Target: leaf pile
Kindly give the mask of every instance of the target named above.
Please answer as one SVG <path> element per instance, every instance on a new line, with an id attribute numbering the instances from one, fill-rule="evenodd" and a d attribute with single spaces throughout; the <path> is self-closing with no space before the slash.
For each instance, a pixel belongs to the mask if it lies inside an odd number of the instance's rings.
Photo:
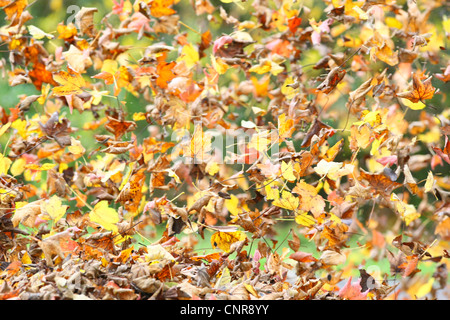
<path id="1" fill-rule="evenodd" d="M 63 22 L 44 31 L 33 24 L 32 7 L 28 0 L 1 0 L 6 24 L 0 28 L 1 45 L 9 51 L 0 61 L 3 75 L 10 87 L 24 88 L 15 106 L 0 107 L 2 153 L 0 163 L 0 299 L 245 299 L 295 300 L 312 299 L 449 299 L 448 279 L 450 228 L 450 115 L 448 101 L 450 19 L 439 12 L 449 7 L 447 1 L 364 1 L 336 0 L 310 1 L 234 1 L 116 0 L 102 18 L 97 8 L 81 8 L 72 24 Z M 279 237 L 288 223 L 290 231 Z"/>

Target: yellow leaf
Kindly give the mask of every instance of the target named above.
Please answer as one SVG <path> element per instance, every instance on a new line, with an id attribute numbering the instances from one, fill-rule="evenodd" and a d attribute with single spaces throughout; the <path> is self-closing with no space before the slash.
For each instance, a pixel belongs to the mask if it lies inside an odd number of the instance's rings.
<path id="1" fill-rule="evenodd" d="M 4 157 L 1 153 L 0 156 L 0 175 L 7 175 L 7 173 L 11 165 L 12 161 L 7 157 Z"/>
<path id="2" fill-rule="evenodd" d="M 355 6 L 351 9 L 356 12 L 361 20 L 367 20 L 369 16 L 368 16 L 367 12 L 363 11 L 360 7 L 356 6 Z"/>
<path id="3" fill-rule="evenodd" d="M 32 264 L 32 261 L 27 251 L 25 251 L 25 252 L 21 259 L 22 264 Z"/>
<path id="4" fill-rule="evenodd" d="M 181 181 L 178 175 L 171 169 L 166 169 L 166 172 L 167 170 L 169 176 L 173 178 L 174 178 L 177 183 L 181 183 Z"/>
<path id="5" fill-rule="evenodd" d="M 53 76 L 54 80 L 60 84 L 60 86 L 53 88 L 53 94 L 56 96 L 62 96 L 83 93 L 82 87 L 86 85 L 85 81 L 79 73 L 70 73 L 63 71 L 61 71 Z"/>
<path id="6" fill-rule="evenodd" d="M 370 145 L 373 140 L 373 132 L 371 128 L 370 129 L 368 125 L 363 125 L 358 128 L 358 126 L 352 126 L 351 129 L 350 144 L 350 148 L 353 150 L 359 148 L 363 149 L 367 148 Z"/>
<path id="7" fill-rule="evenodd" d="M 66 212 L 68 207 L 70 206 L 66 205 L 62 205 L 62 201 L 61 200 L 58 196 L 55 195 L 52 197 L 47 201 L 42 203 L 41 206 L 41 211 L 46 214 L 47 214 L 52 221 L 53 219 L 55 223 L 63 217 Z"/>
<path id="8" fill-rule="evenodd" d="M 275 183 L 271 183 L 266 185 L 265 186 L 266 196 L 267 200 L 274 200 L 279 199 L 280 194 L 279 193 L 278 189 L 275 185 Z"/>
<path id="9" fill-rule="evenodd" d="M 105 200 L 99 202 L 95 205 L 94 210 L 90 212 L 89 217 L 91 221 L 98 224 L 104 228 L 104 229 L 112 231 L 116 233 L 118 232 L 118 228 L 116 224 L 119 222 L 119 216 L 116 210 L 108 207 L 108 202 Z"/>
<path id="10" fill-rule="evenodd" d="M 11 127 L 12 123 L 10 122 L 7 123 L 0 128 L 0 137 Z"/>
<path id="11" fill-rule="evenodd" d="M 292 76 L 289 76 L 284 82 L 281 88 L 281 93 L 286 96 L 287 99 L 291 99 L 299 92 L 299 88 L 294 88 L 291 86 L 294 82 L 294 80 Z"/>
<path id="12" fill-rule="evenodd" d="M 402 103 L 406 106 L 413 110 L 421 110 L 425 108 L 426 106 L 427 105 L 420 101 L 419 101 L 415 103 L 407 99 L 403 98 L 401 98 Z"/>
<path id="13" fill-rule="evenodd" d="M 218 231 L 211 236 L 211 243 L 213 248 L 219 248 L 225 252 L 229 252 L 230 250 L 231 245 L 236 242 L 246 240 L 246 234 L 240 231 L 230 232 L 222 232 Z"/>
<path id="14" fill-rule="evenodd" d="M 279 198 L 273 201 L 273 205 L 290 210 L 296 210 L 298 207 L 300 202 L 298 198 L 296 197 L 291 193 L 287 191 L 283 190 L 281 196 L 281 198 Z"/>
<path id="15" fill-rule="evenodd" d="M 181 52 L 181 56 L 177 59 L 177 62 L 182 61 L 184 61 L 185 64 L 188 69 L 192 68 L 199 60 L 199 55 L 198 51 L 194 48 L 192 44 L 188 44 L 184 45 Z"/>
<path id="16" fill-rule="evenodd" d="M 157 261 L 162 261 L 166 260 L 170 261 L 174 261 L 175 259 L 166 249 L 159 244 L 155 245 L 151 245 L 147 246 L 147 254 L 145 254 L 145 260 L 150 263 Z"/>
<path id="17" fill-rule="evenodd" d="M 215 70 L 218 74 L 223 74 L 227 71 L 229 67 L 221 58 L 216 58 L 212 53 L 211 55 L 211 59 L 212 65 Z"/>
<path id="18" fill-rule="evenodd" d="M 427 295 L 431 290 L 434 283 L 435 279 L 431 277 L 428 281 L 428 282 L 422 285 L 417 291 L 415 295 L 419 299 Z"/>
<path id="19" fill-rule="evenodd" d="M 231 194 L 231 199 L 227 199 L 225 202 L 225 205 L 227 209 L 231 214 L 232 215 L 237 216 L 239 212 L 238 206 L 239 204 L 239 200 L 236 196 Z"/>
<path id="20" fill-rule="evenodd" d="M 194 133 L 192 137 L 191 142 L 188 146 L 184 148 L 184 155 L 194 159 L 195 163 L 207 162 L 211 157 L 210 153 L 211 149 L 211 135 L 204 133 L 201 125 L 197 125 L 195 128 Z"/>
<path id="21" fill-rule="evenodd" d="M 316 221 L 315 220 L 312 216 L 308 215 L 308 213 L 304 211 L 298 211 L 296 214 L 295 218 L 295 222 L 300 225 L 307 226 L 305 227 L 310 227 L 314 225 Z"/>
<path id="22" fill-rule="evenodd" d="M 217 281 L 215 286 L 216 288 L 220 288 L 228 285 L 231 281 L 232 280 L 230 270 L 226 266 L 222 271 L 220 275 L 220 277 Z"/>
<path id="23" fill-rule="evenodd" d="M 28 30 L 32 37 L 38 40 L 40 40 L 46 37 L 49 39 L 53 39 L 54 37 L 53 35 L 46 33 L 42 30 L 32 25 L 28 26 L 27 25 Z"/>
<path id="24" fill-rule="evenodd" d="M 401 217 L 405 222 L 408 227 L 410 223 L 415 220 L 421 216 L 421 214 L 417 212 L 415 207 L 413 205 L 403 202 L 396 194 L 392 194 L 391 197 L 391 201 L 393 201 L 395 206 L 396 211 L 400 214 Z"/>
<path id="25" fill-rule="evenodd" d="M 450 34 L 450 19 L 446 16 L 445 15 L 443 20 L 442 24 L 443 22 L 443 27 L 446 34 Z"/>
<path id="26" fill-rule="evenodd" d="M 26 161 L 24 158 L 18 158 L 20 159 L 15 160 L 10 169 L 11 174 L 14 176 L 18 176 L 18 175 L 22 174 L 25 169 Z"/>
<path id="27" fill-rule="evenodd" d="M 23 138 L 26 139 L 27 137 L 27 126 L 28 124 L 26 120 L 18 119 L 12 123 L 11 127 L 17 130 L 19 135 Z"/>
<path id="28" fill-rule="evenodd" d="M 258 134 L 253 134 L 251 139 L 248 145 L 248 149 L 252 148 L 260 152 L 264 152 L 268 150 L 267 149 L 271 142 L 270 138 L 270 134 L 269 130 L 264 130 L 257 133 Z"/>
<path id="29" fill-rule="evenodd" d="M 41 92 L 41 96 L 36 100 L 40 103 L 38 104 L 44 105 L 45 102 L 48 96 L 49 91 L 50 93 L 51 86 L 52 85 L 48 84 L 44 86 L 42 86 Z"/>
<path id="30" fill-rule="evenodd" d="M 83 50 L 83 51 L 79 49 L 75 46 L 71 44 L 69 50 L 65 52 L 62 54 L 65 60 L 67 61 L 69 68 L 73 70 L 78 73 L 84 73 L 87 67 L 91 66 L 92 65 L 92 61 L 89 55 L 89 51 L 87 50 Z"/>
<path id="31" fill-rule="evenodd" d="M 393 17 L 386 17 L 385 20 L 386 25 L 391 28 L 402 29 L 403 25 L 400 21 Z"/>
<path id="32" fill-rule="evenodd" d="M 435 182 L 434 176 L 433 175 L 431 171 L 429 171 L 424 188 L 424 191 L 427 192 L 431 191 L 433 189 Z"/>
<path id="33" fill-rule="evenodd" d="M 214 176 L 219 170 L 220 169 L 218 163 L 214 161 L 209 161 L 211 162 L 208 162 L 205 169 L 208 174 L 212 176 Z"/>
<path id="34" fill-rule="evenodd" d="M 293 164 L 291 160 L 289 163 L 282 161 L 281 166 L 281 170 L 283 178 L 291 182 L 296 180 L 296 178 L 294 175 Z"/>
<path id="35" fill-rule="evenodd" d="M 257 65 L 254 66 L 249 69 L 249 72 L 254 72 L 258 74 L 263 74 L 269 72 L 270 72 L 275 76 L 284 71 L 284 68 L 280 66 L 280 65 L 273 61 L 268 59 L 261 59 L 261 62 Z"/>
<path id="36" fill-rule="evenodd" d="M 41 171 L 46 171 L 51 169 L 57 166 L 53 163 L 46 163 L 41 166 L 37 164 L 29 164 L 25 165 L 26 170 L 27 169 Z"/>
<path id="37" fill-rule="evenodd" d="M 278 118 L 278 133 L 281 139 L 283 139 L 290 138 L 295 129 L 293 119 L 288 118 L 287 119 L 286 114 L 282 113 Z"/>
<path id="38" fill-rule="evenodd" d="M 101 101 L 103 97 L 109 94 L 109 91 L 98 91 L 95 87 L 93 91 L 88 91 L 90 95 L 91 93 L 92 98 L 89 101 L 84 104 L 84 109 L 90 109 L 90 106 L 93 105 L 98 105 Z"/>
<path id="39" fill-rule="evenodd" d="M 85 150 L 86 149 L 82 146 L 81 142 L 72 137 L 71 138 L 71 144 L 68 148 L 68 149 L 72 154 L 76 155 L 80 155 L 84 154 Z"/>
<path id="40" fill-rule="evenodd" d="M 133 121 L 139 121 L 146 120 L 146 116 L 145 113 L 141 112 L 137 112 L 133 114 Z"/>
<path id="41" fill-rule="evenodd" d="M 317 165 L 314 169 L 314 171 L 320 175 L 326 175 L 329 179 L 333 180 L 337 180 L 338 178 L 349 174 L 353 171 L 354 167 L 352 164 L 346 164 L 343 168 L 343 163 L 339 162 L 326 162 L 328 161 L 322 159 Z"/>
<path id="42" fill-rule="evenodd" d="M 119 67 L 117 60 L 107 59 L 105 60 L 104 60 L 102 65 L 101 72 L 107 72 L 113 75 L 118 71 Z"/>
<path id="43" fill-rule="evenodd" d="M 245 283 L 244 282 L 244 286 L 249 293 L 258 298 L 259 298 L 259 296 L 257 292 L 252 285 Z"/>

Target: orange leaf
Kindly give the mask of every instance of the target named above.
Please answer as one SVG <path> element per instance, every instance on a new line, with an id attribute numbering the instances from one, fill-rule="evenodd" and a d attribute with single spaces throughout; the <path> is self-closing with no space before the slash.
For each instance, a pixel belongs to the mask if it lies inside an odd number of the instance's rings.
<path id="1" fill-rule="evenodd" d="M 150 2 L 150 9 L 152 16 L 156 17 L 160 17 L 172 15 L 176 13 L 176 11 L 168 7 L 174 4 L 174 0 L 154 0 Z"/>
<path id="2" fill-rule="evenodd" d="M 177 63 L 173 62 L 168 63 L 163 61 L 158 64 L 157 69 L 158 77 L 156 81 L 157 85 L 161 88 L 163 89 L 167 88 L 168 84 L 171 80 L 175 78 L 175 75 L 172 71 L 176 64 Z"/>
<path id="3" fill-rule="evenodd" d="M 422 82 L 419 74 L 415 73 L 413 76 L 413 90 L 406 92 L 397 94 L 397 97 L 404 98 L 409 100 L 414 103 L 425 100 L 432 98 L 434 94 L 436 89 L 432 86 L 431 81 L 431 77 L 427 78 Z"/>
<path id="4" fill-rule="evenodd" d="M 420 271 L 417 268 L 419 257 L 418 255 L 414 255 L 412 256 L 408 256 L 406 257 L 407 261 L 399 266 L 400 269 L 404 269 L 404 272 L 403 277 L 406 277 L 412 274 L 413 272 L 414 274 L 416 270 Z"/>

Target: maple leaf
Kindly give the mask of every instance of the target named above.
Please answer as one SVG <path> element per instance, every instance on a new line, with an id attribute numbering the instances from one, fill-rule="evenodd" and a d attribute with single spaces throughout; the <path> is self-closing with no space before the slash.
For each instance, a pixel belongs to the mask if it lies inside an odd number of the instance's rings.
<path id="1" fill-rule="evenodd" d="M 294 187 L 293 192 L 298 194 L 300 197 L 300 206 L 301 210 L 307 211 L 311 211 L 316 218 L 324 211 L 325 206 L 325 202 L 323 198 L 319 195 L 317 190 L 312 186 L 302 181 L 300 182 Z"/>
<path id="2" fill-rule="evenodd" d="M 28 73 L 31 79 L 37 90 L 41 90 L 44 83 L 47 83 L 56 86 L 57 84 L 54 79 L 52 73 L 47 70 L 46 66 L 42 63 L 39 62 L 34 65 L 32 70 Z"/>
<path id="3" fill-rule="evenodd" d="M 150 9 L 152 16 L 159 18 L 160 17 L 172 15 L 176 13 L 175 9 L 170 8 L 168 8 L 174 4 L 174 0 L 151 0 L 150 2 L 149 0 L 150 8 Z"/>
<path id="4" fill-rule="evenodd" d="M 6 18 L 7 20 L 12 21 L 12 25 L 16 24 L 14 22 L 18 20 L 21 16 L 25 9 L 28 5 L 28 1 L 26 0 L 15 0 L 13 1 L 12 1 L 3 8 L 4 12 L 5 12 L 7 17 Z"/>
<path id="5" fill-rule="evenodd" d="M 114 134 L 115 135 L 115 139 L 118 140 L 126 133 L 134 130 L 138 127 L 134 121 L 129 121 L 121 120 L 108 116 L 107 117 L 108 121 L 105 125 L 105 129 Z"/>
<path id="6" fill-rule="evenodd" d="M 58 73 L 53 75 L 53 79 L 61 85 L 52 89 L 55 96 L 65 96 L 82 93 L 83 89 L 82 88 L 86 86 L 86 82 L 79 73 L 69 70 L 70 72 L 61 71 Z"/>
<path id="7" fill-rule="evenodd" d="M 281 194 L 281 198 L 279 198 L 273 201 L 273 205 L 289 210 L 296 210 L 299 206 L 300 202 L 299 198 L 298 198 L 294 196 L 290 192 L 283 190 Z"/>
<path id="8" fill-rule="evenodd" d="M 411 91 L 400 93 L 397 94 L 397 97 L 404 98 L 414 103 L 423 102 L 424 100 L 431 99 L 434 95 L 436 89 L 432 86 L 431 81 L 432 76 L 422 81 L 422 76 L 418 73 L 413 73 L 413 90 Z"/>
<path id="9" fill-rule="evenodd" d="M 188 157 L 193 159 L 194 163 L 202 163 L 208 161 L 211 157 L 211 137 L 208 133 L 204 133 L 201 125 L 196 125 L 192 138 L 189 144 L 183 148 L 184 155 Z"/>
<path id="10" fill-rule="evenodd" d="M 161 89 L 164 89 L 168 87 L 168 83 L 177 76 L 173 73 L 173 68 L 175 67 L 176 63 L 177 62 L 172 62 L 168 63 L 164 61 L 162 61 L 158 64 L 157 68 L 157 72 L 158 76 L 156 83 Z"/>

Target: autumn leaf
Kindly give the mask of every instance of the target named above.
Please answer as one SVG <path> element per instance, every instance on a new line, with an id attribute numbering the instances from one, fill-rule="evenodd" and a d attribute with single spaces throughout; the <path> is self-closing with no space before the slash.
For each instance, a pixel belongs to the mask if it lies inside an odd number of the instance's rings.
<path id="1" fill-rule="evenodd" d="M 57 96 L 64 96 L 82 93 L 83 92 L 83 88 L 86 84 L 84 80 L 79 73 L 73 72 L 67 73 L 69 72 L 61 71 L 53 76 L 54 80 L 60 84 L 60 86 L 53 88 L 53 94 Z"/>
<path id="2" fill-rule="evenodd" d="M 239 241 L 243 241 L 246 237 L 245 233 L 241 232 L 242 231 L 228 232 L 219 232 L 221 231 L 214 233 L 211 237 L 211 244 L 213 248 L 219 248 L 225 252 L 229 252 L 232 244 Z"/>
<path id="3" fill-rule="evenodd" d="M 299 198 L 296 197 L 291 193 L 287 191 L 283 190 L 281 194 L 281 197 L 273 201 L 273 205 L 289 210 L 296 210 L 299 206 L 300 203 Z"/>
<path id="4" fill-rule="evenodd" d="M 32 25 L 28 26 L 27 27 L 29 32 L 32 36 L 34 38 L 38 40 L 40 40 L 44 38 L 52 39 L 55 37 L 51 34 L 49 34 L 45 32 L 37 27 Z"/>
<path id="5" fill-rule="evenodd" d="M 62 205 L 62 201 L 57 195 L 51 197 L 48 201 L 49 202 L 43 202 L 41 205 L 41 209 L 44 214 L 48 215 L 48 217 L 56 223 L 57 222 L 65 215 L 67 210 L 70 207 L 67 205 Z"/>
<path id="6" fill-rule="evenodd" d="M 169 7 L 174 4 L 174 0 L 152 0 L 150 1 L 146 1 L 150 3 L 150 8 L 152 16 L 156 17 L 160 17 L 172 15 L 176 13 L 176 11 Z"/>
<path id="7" fill-rule="evenodd" d="M 211 153 L 211 136 L 207 133 L 205 134 L 201 125 L 196 125 L 191 141 L 188 145 L 184 147 L 183 151 L 185 156 L 192 158 L 194 162 L 201 163 L 207 161 L 211 158 L 210 151 Z"/>
<path id="8" fill-rule="evenodd" d="M 436 89 L 432 86 L 431 81 L 432 76 L 422 81 L 421 76 L 417 73 L 413 73 L 413 90 L 411 91 L 400 93 L 397 94 L 397 97 L 406 99 L 414 103 L 420 102 L 424 103 L 424 99 L 425 100 L 433 98 Z M 416 108 L 416 110 L 421 108 L 420 107 Z"/>
<path id="9" fill-rule="evenodd" d="M 359 282 L 352 283 L 352 277 L 349 277 L 349 278 L 346 284 L 341 288 L 339 292 L 339 296 L 345 299 L 352 300 L 365 300 L 367 299 L 368 291 L 362 292 L 362 290 L 361 286 Z"/>
<path id="10" fill-rule="evenodd" d="M 103 228 L 107 230 L 110 230 L 116 233 L 118 230 L 117 224 L 119 221 L 119 215 L 115 209 L 109 207 L 107 201 L 104 200 L 97 203 L 93 209 L 89 214 L 89 217 L 91 221 L 98 224 Z"/>
<path id="11" fill-rule="evenodd" d="M 323 198 L 318 193 L 317 189 L 310 185 L 302 181 L 302 182 L 297 183 L 292 191 L 300 196 L 300 209 L 304 211 L 309 211 L 313 213 L 314 217 L 318 217 L 324 210 L 325 206 L 325 202 Z"/>

